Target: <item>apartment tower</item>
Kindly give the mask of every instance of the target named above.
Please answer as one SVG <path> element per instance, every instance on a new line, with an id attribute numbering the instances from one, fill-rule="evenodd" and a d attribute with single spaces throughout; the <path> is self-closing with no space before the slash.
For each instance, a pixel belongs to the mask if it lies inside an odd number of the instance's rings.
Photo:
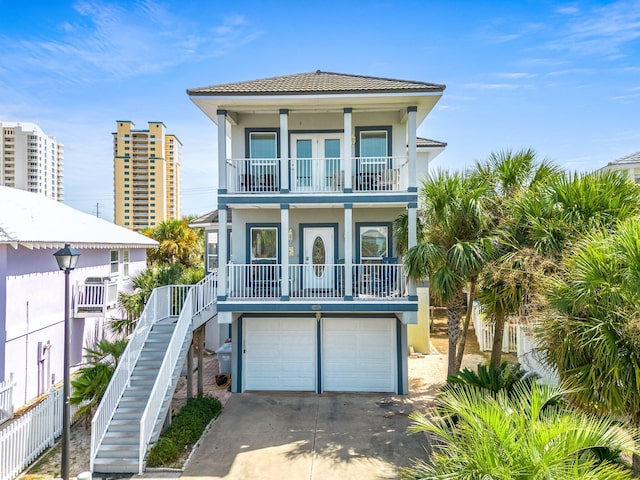
<path id="1" fill-rule="evenodd" d="M 181 212 L 180 196 L 181 192 L 180 171 L 182 159 L 182 144 L 175 135 L 165 133 L 166 127 L 163 122 L 148 122 L 148 130 L 135 130 L 133 121 L 118 120 L 117 131 L 113 133 L 114 143 L 114 215 L 115 223 L 130 229 L 138 230 L 148 226 L 152 227 L 165 220 L 180 218 Z"/>
<path id="2" fill-rule="evenodd" d="M 55 137 L 46 135 L 39 126 L 33 123 L 21 122 L 6 122 L 0 121 L 0 185 L 17 188 L 35 193 L 39 193 L 58 201 L 62 201 L 64 192 L 63 185 L 63 145 L 57 142 Z"/>

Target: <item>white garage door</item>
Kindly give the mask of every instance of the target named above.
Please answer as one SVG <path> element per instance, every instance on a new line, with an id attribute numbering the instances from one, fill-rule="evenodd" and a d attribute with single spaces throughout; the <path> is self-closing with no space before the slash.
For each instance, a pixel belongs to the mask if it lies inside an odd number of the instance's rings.
<path id="1" fill-rule="evenodd" d="M 244 390 L 316 391 L 316 320 L 312 318 L 245 318 L 243 324 L 243 364 Z"/>
<path id="2" fill-rule="evenodd" d="M 396 348 L 395 319 L 383 318 L 364 319 L 334 318 L 324 318 L 322 326 L 323 391 L 396 392 Z"/>

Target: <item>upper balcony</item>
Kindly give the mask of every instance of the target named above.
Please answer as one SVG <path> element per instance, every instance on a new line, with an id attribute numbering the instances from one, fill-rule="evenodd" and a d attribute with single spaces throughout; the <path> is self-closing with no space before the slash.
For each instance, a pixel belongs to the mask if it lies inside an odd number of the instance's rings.
<path id="1" fill-rule="evenodd" d="M 258 194 L 281 192 L 281 172 L 285 170 L 288 174 L 289 191 L 293 193 L 306 193 L 310 194 L 344 192 L 347 184 L 345 180 L 349 177 L 353 192 L 406 192 L 408 185 L 408 167 L 407 156 L 390 156 L 386 157 L 356 157 L 352 159 L 350 172 L 345 171 L 343 158 L 292 158 L 284 160 L 271 158 L 237 159 L 228 159 L 226 165 L 227 193 Z M 281 168 L 284 161 L 286 169 Z"/>
<path id="2" fill-rule="evenodd" d="M 106 277 L 91 277 L 86 279 L 84 283 L 78 285 L 77 300 L 75 303 L 75 318 L 81 318 L 103 316 L 110 309 L 115 308 L 117 304 L 118 288 L 118 282 Z"/>

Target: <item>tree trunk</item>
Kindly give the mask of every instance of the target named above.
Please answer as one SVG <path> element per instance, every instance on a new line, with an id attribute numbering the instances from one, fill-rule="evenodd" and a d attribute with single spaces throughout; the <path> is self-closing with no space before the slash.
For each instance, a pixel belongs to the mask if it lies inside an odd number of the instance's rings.
<path id="1" fill-rule="evenodd" d="M 462 314 L 466 308 L 466 300 L 463 290 L 447 304 L 448 334 L 448 375 L 456 375 L 456 349 L 458 340 L 460 333 L 460 321 Z"/>
<path id="2" fill-rule="evenodd" d="M 632 456 L 632 467 L 634 474 L 636 477 L 640 477 L 640 455 L 635 453 Z"/>
<path id="3" fill-rule="evenodd" d="M 503 340 L 504 329 L 505 323 L 505 312 L 499 312 L 495 314 L 494 335 L 494 339 L 492 347 L 491 360 L 491 364 L 496 368 L 500 367 L 501 360 Z"/>
<path id="4" fill-rule="evenodd" d="M 460 337 L 459 344 L 457 348 L 457 354 L 455 366 L 455 374 L 460 370 L 463 358 L 466 343 L 466 339 L 471 318 L 473 309 L 473 302 L 475 295 L 476 283 L 475 279 L 470 280 L 469 293 L 469 297 L 467 303 L 466 314 L 463 326 Z"/>

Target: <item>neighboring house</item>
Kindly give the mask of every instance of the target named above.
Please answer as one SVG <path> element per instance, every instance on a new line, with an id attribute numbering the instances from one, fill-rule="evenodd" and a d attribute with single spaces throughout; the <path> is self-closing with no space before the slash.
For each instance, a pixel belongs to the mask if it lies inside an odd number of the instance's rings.
<path id="1" fill-rule="evenodd" d="M 629 178 L 637 184 L 640 184 L 640 151 L 624 156 L 617 160 L 608 163 L 603 169 L 618 171 L 624 171 L 628 174 Z"/>
<path id="2" fill-rule="evenodd" d="M 218 125 L 218 200 L 217 271 L 218 323 L 232 326 L 232 392 L 259 390 L 305 391 L 408 392 L 407 353 L 407 325 L 416 323 L 418 300 L 415 283 L 406 279 L 392 236 L 392 221 L 404 212 L 409 216 L 409 245 L 415 245 L 419 179 L 427 173 L 429 162 L 444 149 L 445 144 L 417 137 L 417 129 L 443 94 L 445 85 L 316 71 L 307 73 L 199 88 L 187 90 L 193 102 Z M 228 238 L 230 212 L 233 241 Z"/>
<path id="3" fill-rule="evenodd" d="M 70 274 L 71 296 L 71 363 L 74 367 L 82 362 L 83 348 L 90 347 L 108 331 L 107 324 L 112 318 L 119 318 L 123 315 L 117 308 L 117 296 L 120 291 L 130 289 L 130 278 L 146 267 L 146 249 L 158 245 L 154 240 L 79 211 L 43 196 L 8 187 L 0 187 L 0 311 L 0 381 L 9 378 L 10 373 L 14 373 L 14 407 L 19 407 L 47 391 L 53 383 L 61 382 L 63 377 L 64 301 L 64 274 L 59 269 L 53 254 L 67 243 L 81 252 L 77 266 Z"/>

